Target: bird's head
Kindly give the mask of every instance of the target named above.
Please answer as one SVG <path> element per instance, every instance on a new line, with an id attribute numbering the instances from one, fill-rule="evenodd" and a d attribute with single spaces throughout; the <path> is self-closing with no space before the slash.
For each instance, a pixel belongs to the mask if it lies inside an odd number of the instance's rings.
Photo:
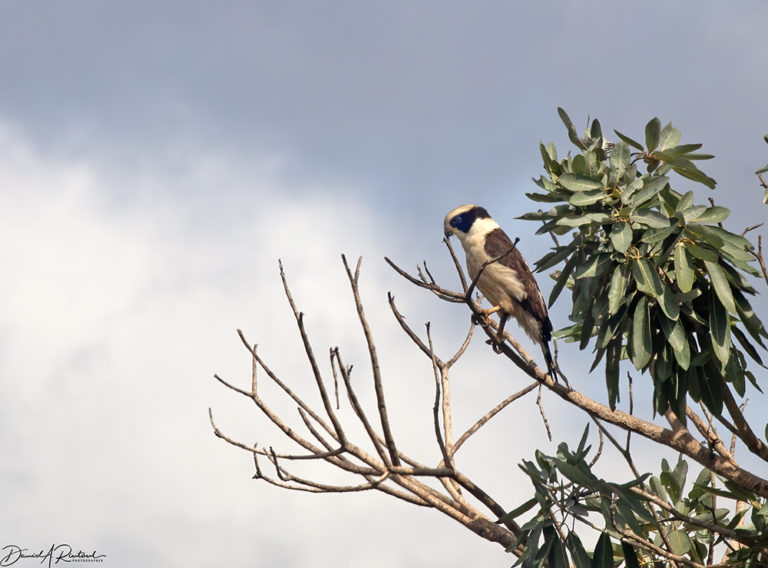
<path id="1" fill-rule="evenodd" d="M 471 204 L 467 204 L 458 207 L 449 212 L 446 216 L 444 222 L 444 233 L 447 238 L 455 234 L 461 241 L 468 234 L 477 220 L 491 219 L 487 211 L 482 207 Z"/>

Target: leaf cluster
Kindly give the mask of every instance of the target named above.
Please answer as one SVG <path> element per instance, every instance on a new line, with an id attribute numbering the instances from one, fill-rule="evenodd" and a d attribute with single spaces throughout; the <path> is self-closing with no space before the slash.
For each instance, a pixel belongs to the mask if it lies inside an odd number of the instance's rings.
<path id="1" fill-rule="evenodd" d="M 725 550 L 734 565 L 763 566 L 768 559 L 767 515 L 768 504 L 750 492 L 716 476 L 704 468 L 686 491 L 687 463 L 681 458 L 673 468 L 663 459 L 659 477 L 647 474 L 622 484 L 607 481 L 594 474 L 585 459 L 590 450 L 586 444 L 588 427 L 577 449 L 572 452 L 564 442 L 560 444 L 556 455 L 549 456 L 537 451 L 534 461 L 524 461 L 520 467 L 531 480 L 535 491 L 534 497 L 508 514 L 505 518 L 516 518 L 538 506 L 538 511 L 523 527 L 517 544 L 524 544 L 525 551 L 518 561 L 524 568 L 540 568 L 546 560 L 550 568 L 573 565 L 577 568 L 613 567 L 622 562 L 628 568 L 652 566 L 662 556 L 683 558 L 704 565 L 716 545 Z M 592 553 L 587 553 L 577 533 L 577 524 L 585 524 L 599 530 L 601 534 Z M 734 501 L 746 502 L 748 506 L 733 513 Z M 729 499 L 728 507 L 718 506 L 718 498 Z"/>
<path id="2" fill-rule="evenodd" d="M 747 358 L 763 365 L 759 351 L 768 335 L 747 298 L 755 292 L 747 277 L 760 275 L 754 266 L 753 246 L 747 239 L 722 227 L 730 211 L 723 206 L 696 204 L 694 192 L 675 190 L 681 179 L 674 174 L 713 189 L 717 183 L 695 164 L 713 156 L 697 152 L 702 144 L 681 144 L 681 132 L 670 123 L 662 127 L 658 117 L 651 120 L 645 128 L 645 145 L 615 130 L 619 142 L 606 141 L 597 119 L 580 138 L 564 110 L 558 109 L 577 152 L 559 159 L 554 144 L 539 144 L 546 174 L 534 180 L 542 191 L 526 194 L 532 200 L 553 205 L 549 210 L 528 213 L 520 218 L 543 222 L 537 233 L 551 233 L 558 244 L 535 265 L 538 272 L 561 264 L 549 301 L 550 307 L 565 288 L 572 292 L 571 324 L 556 335 L 578 343 L 582 350 L 591 344 L 595 355 L 591 371 L 603 360 L 610 406 L 614 409 L 619 397 L 620 362 L 626 359 L 653 379 L 655 410 L 661 414 L 671 408 L 684 423 L 687 395 L 719 416 L 723 407 L 722 389 L 729 384 L 743 397 L 747 379 L 759 390 L 755 377 L 747 367 Z M 557 238 L 567 235 L 571 240 L 561 245 Z"/>

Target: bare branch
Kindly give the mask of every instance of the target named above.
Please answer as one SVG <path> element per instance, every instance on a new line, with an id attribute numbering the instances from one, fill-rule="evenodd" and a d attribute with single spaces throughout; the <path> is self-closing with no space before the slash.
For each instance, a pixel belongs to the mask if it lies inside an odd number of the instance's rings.
<path id="1" fill-rule="evenodd" d="M 475 327 L 473 323 L 470 322 L 468 332 L 464 341 L 457 352 L 445 363 L 445 367 L 448 368 L 452 367 L 465 352 L 468 347 L 473 336 Z"/>
<path id="2" fill-rule="evenodd" d="M 542 404 L 541 398 L 542 386 L 544 385 L 539 384 L 539 388 L 537 398 L 537 405 L 545 427 L 548 438 L 551 443 L 552 440 L 552 436 L 548 421 Z"/>
<path id="3" fill-rule="evenodd" d="M 385 257 L 385 261 L 399 274 L 418 287 L 426 289 L 431 291 L 443 300 L 455 303 L 464 303 L 465 299 L 465 295 L 454 292 L 436 285 L 428 283 L 412 276 L 392 262 L 389 258 Z"/>
<path id="4" fill-rule="evenodd" d="M 723 457 L 735 463 L 734 457 L 724 445 L 721 438 L 714 427 L 711 418 L 703 407 L 702 408 L 708 420 L 709 424 L 705 424 L 699 416 L 693 412 L 689 405 L 686 408 L 686 416 L 692 421 L 694 425 L 714 449 Z"/>
<path id="5" fill-rule="evenodd" d="M 252 388 L 251 390 L 252 396 L 257 397 L 257 376 L 258 362 L 256 357 L 252 357 Z M 257 344 L 254 344 L 251 351 L 255 354 L 257 350 Z"/>
<path id="6" fill-rule="evenodd" d="M 238 328 L 237 332 L 241 341 L 253 358 L 266 373 L 269 378 L 287 395 L 301 408 L 306 412 L 331 435 L 336 435 L 333 429 L 318 415 L 279 378 L 265 363 L 250 346 L 242 331 Z M 217 380 L 223 383 L 231 389 L 252 399 L 259 405 L 257 401 L 258 397 L 255 397 L 251 394 L 226 383 L 216 376 Z"/>
<path id="7" fill-rule="evenodd" d="M 402 315 L 396 307 L 394 296 L 390 293 L 388 293 L 388 299 L 390 307 L 398 323 L 408 336 L 419 348 L 425 355 L 431 359 L 435 357 L 439 365 L 442 365 L 442 361 L 438 358 L 413 330 L 407 323 Z"/>
<path id="8" fill-rule="evenodd" d="M 723 400 L 730 416 L 733 419 L 737 434 L 751 452 L 768 462 L 768 447 L 755 434 L 746 420 L 730 389 L 725 382 L 721 380 L 721 389 L 723 396 Z"/>
<path id="9" fill-rule="evenodd" d="M 367 417 L 361 405 L 351 384 L 350 369 L 344 365 L 340 355 L 339 348 L 334 348 L 334 354 L 345 385 L 350 403 L 355 413 L 363 425 L 380 458 L 385 464 L 389 463 L 384 447 Z"/>
<path id="10" fill-rule="evenodd" d="M 375 345 L 363 308 L 359 293 L 358 283 L 360 266 L 362 256 L 358 261 L 354 276 L 352 276 L 345 256 L 341 255 L 350 283 L 359 319 L 362 326 L 371 362 L 375 390 L 384 438 L 387 446 L 392 464 L 399 466 L 400 462 L 394 440 L 389 423 L 381 378 L 379 363 Z"/>
<path id="11" fill-rule="evenodd" d="M 329 398 L 315 357 L 304 325 L 304 314 L 299 312 L 292 297 L 283 268 L 282 262 L 279 262 L 280 270 L 280 275 L 283 285 L 285 293 L 295 317 L 308 361 L 309 360 L 312 370 L 326 413 L 330 420 L 339 439 L 343 444 L 345 440 L 345 435 L 336 416 Z"/>
<path id="12" fill-rule="evenodd" d="M 433 416 L 434 428 L 437 441 L 439 447 L 443 458 L 443 463 L 449 468 L 453 465 L 441 432 L 440 421 L 441 397 L 441 374 L 434 353 L 429 326 L 429 322 L 426 325 L 430 353 L 432 353 L 432 363 L 435 380 L 435 399 L 433 407 Z M 446 425 L 446 436 L 448 430 Z"/>
<path id="13" fill-rule="evenodd" d="M 762 235 L 758 235 L 758 251 L 752 253 L 758 261 L 762 271 L 763 277 L 768 285 L 768 267 L 766 266 L 766 262 L 763 255 L 762 244 Z"/>

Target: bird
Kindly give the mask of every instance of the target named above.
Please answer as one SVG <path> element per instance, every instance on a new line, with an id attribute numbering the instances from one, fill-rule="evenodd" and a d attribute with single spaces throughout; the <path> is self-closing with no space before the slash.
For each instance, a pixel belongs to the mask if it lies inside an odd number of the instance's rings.
<path id="1" fill-rule="evenodd" d="M 505 324 L 510 316 L 516 319 L 527 335 L 541 347 L 550 376 L 554 381 L 558 380 L 550 348 L 553 327 L 549 317 L 546 304 L 536 281 L 519 250 L 502 229 L 485 208 L 472 204 L 467 204 L 455 208 L 446 215 L 444 222 L 444 234 L 448 238 L 456 234 L 466 254 L 466 264 L 469 275 L 473 282 L 477 279 L 476 286 L 493 307 L 483 311 L 488 315 L 498 312 L 500 318 L 497 339 L 498 347 L 502 344 Z"/>

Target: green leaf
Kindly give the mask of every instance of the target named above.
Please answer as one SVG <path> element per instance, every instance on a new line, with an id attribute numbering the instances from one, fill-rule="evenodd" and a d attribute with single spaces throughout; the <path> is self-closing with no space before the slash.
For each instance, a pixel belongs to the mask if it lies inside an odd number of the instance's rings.
<path id="1" fill-rule="evenodd" d="M 707 249 L 696 244 L 691 242 L 687 243 L 687 251 L 691 253 L 691 255 L 703 261 L 716 262 L 718 261 L 718 254 L 714 251 Z"/>
<path id="2" fill-rule="evenodd" d="M 590 136 L 595 139 L 599 139 L 602 135 L 601 126 L 598 120 L 594 119 L 591 126 L 590 131 Z"/>
<path id="3" fill-rule="evenodd" d="M 645 243 L 654 244 L 664 241 L 668 236 L 679 230 L 679 227 L 675 225 L 669 225 L 669 226 L 659 229 L 650 228 L 645 230 L 640 240 Z"/>
<path id="4" fill-rule="evenodd" d="M 720 370 L 714 362 L 710 361 L 704 368 L 704 373 L 697 373 L 697 380 L 702 401 L 707 408 L 716 416 L 722 415 L 723 404 L 722 389 L 721 385 L 722 375 Z"/>
<path id="5" fill-rule="evenodd" d="M 565 198 L 563 196 L 553 192 L 549 194 L 533 193 L 527 193 L 525 194 L 527 198 L 535 202 L 546 203 L 556 203 L 561 201 Z M 531 219 L 530 214 L 526 214 L 526 215 L 519 217 L 525 219 Z"/>
<path id="6" fill-rule="evenodd" d="M 667 228 L 670 224 L 670 219 L 659 213 L 651 209 L 638 209 L 632 216 L 630 220 L 637 223 L 653 228 Z"/>
<path id="7" fill-rule="evenodd" d="M 655 196 L 660 191 L 669 184 L 669 179 L 665 176 L 653 176 L 645 179 L 645 184 L 642 188 L 632 195 L 629 201 L 631 205 L 639 205 L 644 203 Z"/>
<path id="8" fill-rule="evenodd" d="M 649 153 L 654 151 L 657 147 L 660 139 L 661 123 L 657 117 L 655 117 L 650 121 L 648 122 L 645 128 L 645 138 L 647 150 Z"/>
<path id="9" fill-rule="evenodd" d="M 571 195 L 568 201 L 571 204 L 578 207 L 590 205 L 604 199 L 607 195 L 604 189 L 597 189 L 595 190 L 590 190 L 577 192 Z M 567 175 L 573 175 L 572 173 Z"/>
<path id="10" fill-rule="evenodd" d="M 754 249 L 753 245 L 746 238 L 716 226 L 701 224 L 690 224 L 687 228 L 691 233 L 699 235 L 715 248 L 725 245 L 744 251 Z"/>
<path id="11" fill-rule="evenodd" d="M 677 204 L 676 208 L 676 212 L 680 212 L 693 206 L 695 196 L 693 191 L 688 191 L 681 197 Z"/>
<path id="12" fill-rule="evenodd" d="M 586 264 L 577 269 L 574 275 L 575 279 L 589 278 L 601 275 L 610 266 L 611 260 L 610 255 L 602 253 L 596 255 Z"/>
<path id="13" fill-rule="evenodd" d="M 656 274 L 655 267 L 645 258 L 639 258 L 631 263 L 632 273 L 638 290 L 646 294 L 657 298 L 663 294 L 663 287 L 658 275 Z"/>
<path id="14" fill-rule="evenodd" d="M 580 139 L 576 130 L 571 120 L 564 109 L 558 107 L 557 111 L 561 119 L 565 125 L 567 129 L 569 138 L 571 142 L 582 150 L 586 150 L 586 147 Z"/>
<path id="15" fill-rule="evenodd" d="M 548 253 L 542 258 L 535 262 L 535 272 L 540 272 L 554 266 L 570 256 L 576 248 L 575 242 L 573 242 L 568 245 L 560 247 Z M 577 254 L 573 256 L 581 256 Z"/>
<path id="16" fill-rule="evenodd" d="M 597 223 L 603 223 L 610 220 L 610 216 L 603 213 L 588 213 L 583 215 L 567 215 L 558 219 L 555 224 L 560 226 L 569 227 L 578 227 L 586 224 Z"/>
<path id="17" fill-rule="evenodd" d="M 683 488 L 685 484 L 685 479 L 688 475 L 688 462 L 686 461 L 680 456 L 677 460 L 675 467 L 671 472 L 676 486 L 680 492 L 682 492 Z M 679 493 L 678 497 L 674 500 L 677 501 L 682 493 Z"/>
<path id="18" fill-rule="evenodd" d="M 553 530 L 552 542 L 548 557 L 548 564 L 549 568 L 570 568 L 566 560 L 564 549 L 556 531 Z"/>
<path id="19" fill-rule="evenodd" d="M 504 515 L 498 519 L 497 523 L 501 523 L 509 521 L 525 513 L 534 507 L 539 501 L 534 497 Z"/>
<path id="20" fill-rule="evenodd" d="M 588 177 L 590 176 L 590 166 L 584 154 L 578 154 L 572 158 L 571 163 L 571 167 L 570 172 L 574 174 L 579 174 L 584 175 Z"/>
<path id="21" fill-rule="evenodd" d="M 723 365 L 727 362 L 730 355 L 730 319 L 723 305 L 710 290 L 708 295 L 709 327 L 709 332 L 715 354 Z"/>
<path id="22" fill-rule="evenodd" d="M 614 129 L 615 134 L 622 140 L 631 146 L 638 150 L 643 151 L 643 148 L 641 144 L 630 138 L 615 130 Z"/>
<path id="23" fill-rule="evenodd" d="M 615 411 L 616 403 L 619 399 L 619 386 L 620 360 L 622 341 L 620 336 L 610 341 L 606 350 L 606 383 L 609 400 L 610 409 Z"/>
<path id="24" fill-rule="evenodd" d="M 580 254 L 574 254 L 568 261 L 562 270 L 556 281 L 550 294 L 548 306 L 551 308 L 563 289 L 571 275 L 573 269 L 581 258 Z"/>
<path id="25" fill-rule="evenodd" d="M 716 223 L 723 222 L 730 214 L 730 210 L 724 207 L 716 206 L 708 207 L 702 214 L 690 220 L 699 223 Z"/>
<path id="26" fill-rule="evenodd" d="M 572 531 L 568 535 L 566 542 L 571 554 L 571 559 L 574 565 L 574 568 L 592 568 L 592 561 L 588 555 L 581 541 L 576 533 Z"/>
<path id="27" fill-rule="evenodd" d="M 746 391 L 745 371 L 740 364 L 739 358 L 733 350 L 725 367 L 724 376 L 725 380 L 733 385 L 734 390 L 742 397 L 744 396 Z M 737 327 L 732 327 L 731 332 L 739 331 Z"/>
<path id="28" fill-rule="evenodd" d="M 550 150 L 550 146 L 545 147 L 540 141 L 539 145 L 540 153 L 546 170 L 551 174 L 559 174 L 560 167 L 557 161 L 557 157 L 555 153 L 554 156 Z M 554 145 L 551 146 L 552 150 L 554 150 Z"/>
<path id="29" fill-rule="evenodd" d="M 627 222 L 621 222 L 619 223 L 615 223 L 612 227 L 610 238 L 614 247 L 618 252 L 625 253 L 628 249 L 632 242 L 632 230 Z"/>
<path id="30" fill-rule="evenodd" d="M 659 138 L 658 149 L 662 151 L 675 147 L 679 144 L 681 137 L 681 133 L 670 122 L 662 128 Z"/>
<path id="31" fill-rule="evenodd" d="M 699 143 L 694 144 L 686 144 L 680 145 L 670 148 L 666 148 L 662 153 L 667 156 L 672 157 L 680 156 L 685 154 L 689 154 L 695 150 L 697 150 L 703 146 Z M 660 154 L 662 152 L 658 152 L 655 154 Z"/>
<path id="32" fill-rule="evenodd" d="M 682 176 L 703 184 L 713 190 L 716 185 L 716 181 L 705 174 L 689 160 L 682 158 L 673 158 L 664 162 L 668 165 L 671 166 L 674 171 Z"/>
<path id="33" fill-rule="evenodd" d="M 662 330 L 667 338 L 668 342 L 672 348 L 675 358 L 682 369 L 686 370 L 690 367 L 691 358 L 690 347 L 687 338 L 685 330 L 680 319 L 675 322 L 663 317 L 659 319 Z"/>
<path id="34" fill-rule="evenodd" d="M 686 252 L 686 248 L 684 244 L 679 242 L 676 247 L 674 261 L 675 274 L 677 285 L 681 292 L 686 293 L 691 291 L 695 278 L 695 273 L 691 266 Z"/>
<path id="35" fill-rule="evenodd" d="M 614 568 L 614 560 L 610 537 L 607 532 L 603 532 L 600 536 L 596 544 L 593 556 L 593 568 Z"/>
<path id="36" fill-rule="evenodd" d="M 764 366 L 761 358 L 755 347 L 750 343 L 743 331 L 736 326 L 732 325 L 730 330 L 733 336 L 735 336 L 744 349 L 750 356 L 753 360 L 757 362 L 759 365 Z"/>
<path id="37" fill-rule="evenodd" d="M 707 207 L 703 205 L 696 205 L 679 212 L 679 215 L 683 217 L 683 222 L 688 223 L 690 222 L 695 218 L 701 215 L 706 211 Z"/>
<path id="38" fill-rule="evenodd" d="M 731 313 L 736 313 L 736 309 L 730 285 L 720 265 L 715 262 L 705 261 L 705 266 L 715 291 L 723 305 Z"/>
<path id="39" fill-rule="evenodd" d="M 608 309 L 609 314 L 615 314 L 625 296 L 625 292 L 627 279 L 627 264 L 617 264 L 612 275 L 609 287 L 608 300 L 609 300 Z"/>
<path id="40" fill-rule="evenodd" d="M 652 345 L 649 313 L 647 296 L 641 296 L 635 308 L 633 316 L 632 339 L 632 362 L 637 370 L 643 369 L 650 362 Z"/>
<path id="41" fill-rule="evenodd" d="M 603 189 L 604 185 L 602 181 L 584 175 L 573 173 L 565 173 L 558 177 L 557 181 L 566 189 L 570 191 L 577 192 L 599 189 Z"/>
<path id="42" fill-rule="evenodd" d="M 679 316 L 679 303 L 676 295 L 668 286 L 663 286 L 663 291 L 661 296 L 659 299 L 659 304 L 667 318 L 674 321 L 678 320 Z"/>
<path id="43" fill-rule="evenodd" d="M 688 534 L 679 529 L 668 533 L 667 536 L 673 553 L 679 555 L 683 555 L 689 552 L 692 545 Z"/>
<path id="44" fill-rule="evenodd" d="M 617 179 L 620 179 L 623 175 L 626 169 L 630 164 L 630 151 L 628 145 L 623 142 L 617 142 L 611 150 L 609 158 L 610 166 L 615 173 Z"/>
<path id="45" fill-rule="evenodd" d="M 666 502 L 668 500 L 668 496 L 663 484 L 661 482 L 659 478 L 653 475 L 649 480 L 649 484 L 652 492 L 657 496 Z"/>
<path id="46" fill-rule="evenodd" d="M 764 337 L 768 338 L 768 334 L 761 321 L 757 316 L 749 302 L 743 294 L 739 291 L 735 289 L 734 296 L 739 317 L 749 333 L 761 347 L 765 348 L 761 338 Z"/>
<path id="47" fill-rule="evenodd" d="M 622 550 L 624 554 L 625 568 L 640 568 L 638 556 L 636 552 L 632 546 L 622 540 L 621 544 Z"/>

